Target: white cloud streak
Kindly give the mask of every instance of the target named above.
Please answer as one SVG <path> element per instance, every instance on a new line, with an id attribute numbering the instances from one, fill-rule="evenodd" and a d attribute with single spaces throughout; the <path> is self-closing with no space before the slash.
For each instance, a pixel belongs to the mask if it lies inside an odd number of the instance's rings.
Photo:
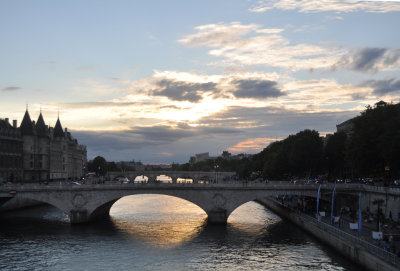
<path id="1" fill-rule="evenodd" d="M 251 12 L 265 12 L 272 9 L 291 10 L 297 10 L 302 13 L 308 13 L 327 12 L 332 11 L 338 13 L 360 12 L 377 13 L 397 12 L 400 11 L 400 2 L 396 1 L 368 1 L 346 0 L 263 0 L 265 1 L 260 1 L 258 5 L 250 9 Z"/>
<path id="2" fill-rule="evenodd" d="M 196 33 L 187 35 L 179 41 L 188 46 L 205 46 L 211 48 L 208 54 L 225 59 L 215 64 L 222 65 L 262 65 L 281 68 L 294 71 L 304 69 L 328 68 L 334 65 L 343 52 L 336 48 L 326 48 L 321 46 L 301 43 L 299 44 L 291 44 L 290 41 L 281 35 L 284 29 L 264 29 L 260 26 L 255 24 L 244 25 L 238 22 L 234 22 L 230 24 L 212 24 L 195 27 Z"/>

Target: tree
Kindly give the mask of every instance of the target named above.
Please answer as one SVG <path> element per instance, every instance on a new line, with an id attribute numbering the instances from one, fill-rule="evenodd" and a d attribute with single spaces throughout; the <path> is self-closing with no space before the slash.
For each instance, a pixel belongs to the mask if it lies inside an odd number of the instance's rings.
<path id="1" fill-rule="evenodd" d="M 121 171 L 121 168 L 117 166 L 117 164 L 113 161 L 109 162 L 107 162 L 107 170 L 110 171 Z"/>
<path id="2" fill-rule="evenodd" d="M 381 176 L 384 174 L 384 170 L 386 166 L 390 167 L 392 174 L 400 174 L 400 158 L 398 154 L 400 147 L 400 104 L 383 104 L 381 103 L 373 108 L 369 107 L 358 117 L 353 119 L 354 129 L 347 149 L 346 156 L 348 162 L 360 175 L 369 176 L 367 175 Z"/>
<path id="3" fill-rule="evenodd" d="M 105 159 L 101 156 L 96 156 L 90 164 L 90 166 L 89 170 L 96 173 L 96 174 L 100 176 L 104 176 L 107 172 L 107 163 Z"/>
<path id="4" fill-rule="evenodd" d="M 284 145 L 283 141 L 281 141 L 272 143 L 267 147 L 264 161 L 263 170 L 263 176 L 269 179 L 279 179 L 283 178 L 283 175 L 289 171 L 288 161 L 287 157 L 287 153 L 284 148 L 283 149 Z"/>
<path id="5" fill-rule="evenodd" d="M 330 175 L 344 177 L 340 175 L 342 175 L 344 170 L 348 167 L 345 159 L 346 147 L 346 134 L 343 132 L 338 132 L 328 137 L 327 143 L 324 152 L 325 161 L 326 165 L 325 165 L 328 170 Z"/>
<path id="6" fill-rule="evenodd" d="M 314 130 L 305 130 L 300 132 L 295 135 L 293 144 L 291 152 L 289 156 L 289 163 L 290 167 L 294 173 L 299 174 L 303 174 L 307 172 L 311 174 L 312 172 L 317 170 L 321 160 L 323 151 L 323 144 L 318 132 Z"/>

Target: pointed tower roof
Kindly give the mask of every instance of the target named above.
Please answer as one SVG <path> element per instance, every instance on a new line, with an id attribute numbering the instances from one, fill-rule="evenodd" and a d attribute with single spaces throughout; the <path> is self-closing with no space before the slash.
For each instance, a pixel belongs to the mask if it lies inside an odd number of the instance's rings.
<path id="1" fill-rule="evenodd" d="M 54 128 L 54 134 L 53 132 L 54 137 L 64 137 L 64 134 L 63 129 L 60 122 L 59 118 L 58 117 L 56 124 Z"/>
<path id="2" fill-rule="evenodd" d="M 39 136 L 47 136 L 47 127 L 46 127 L 41 111 L 40 114 L 36 124 L 36 129 L 38 137 Z"/>
<path id="3" fill-rule="evenodd" d="M 20 128 L 22 135 L 34 135 L 34 129 L 28 110 L 26 110 L 24 117 L 20 126 Z"/>

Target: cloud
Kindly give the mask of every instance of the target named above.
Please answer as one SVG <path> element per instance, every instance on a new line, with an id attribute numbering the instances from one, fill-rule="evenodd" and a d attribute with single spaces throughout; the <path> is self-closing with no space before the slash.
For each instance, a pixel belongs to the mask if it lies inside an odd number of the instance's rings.
<path id="1" fill-rule="evenodd" d="M 13 86 L 9 87 L 6 87 L 1 90 L 3 91 L 16 91 L 21 89 L 21 87 L 18 87 Z"/>
<path id="2" fill-rule="evenodd" d="M 321 79 L 315 80 L 296 81 L 288 82 L 283 86 L 287 94 L 288 95 L 279 100 L 290 108 L 300 110 L 304 110 L 311 105 L 313 111 L 319 111 L 325 109 L 337 108 L 337 110 L 342 110 L 339 106 L 357 100 L 365 100 L 370 98 L 371 91 L 369 88 L 361 86 L 349 84 L 339 84 L 336 80 L 328 78 Z M 310 111 L 310 108 L 306 110 Z"/>
<path id="3" fill-rule="evenodd" d="M 232 100 L 236 98 L 253 98 L 255 99 L 281 96 L 285 94 L 279 89 L 277 81 L 280 76 L 276 73 L 248 72 L 240 72 L 221 75 L 201 75 L 193 73 L 170 71 L 156 72 L 152 77 L 140 80 L 133 84 L 133 92 L 139 92 L 146 95 L 166 97 L 172 101 L 198 103 L 203 102 L 203 99 L 214 100 Z M 169 105 L 160 105 L 160 109 L 169 109 L 187 108 L 187 104 L 185 105 L 167 104 Z"/>
<path id="4" fill-rule="evenodd" d="M 245 131 L 248 138 L 258 138 L 260 133 L 269 138 L 277 137 L 281 138 L 305 129 L 315 129 L 324 132 L 334 131 L 337 123 L 352 117 L 358 114 L 359 110 L 344 110 L 339 111 L 329 110 L 314 112 L 308 112 L 304 110 L 287 109 L 282 106 L 271 106 L 256 108 L 252 108 L 240 106 L 227 107 L 225 111 L 217 113 L 201 119 L 199 123 L 206 125 L 224 127 L 229 127 Z"/>
<path id="5" fill-rule="evenodd" d="M 277 87 L 277 82 L 266 80 L 253 80 L 249 79 L 247 80 L 234 80 L 232 83 L 236 86 L 237 90 L 232 94 L 236 97 L 241 98 L 258 98 L 279 97 L 285 94 Z"/>
<path id="6" fill-rule="evenodd" d="M 78 139 L 79 143 L 86 145 L 91 155 L 102 154 L 106 155 L 111 153 L 115 154 L 126 155 L 130 153 L 140 157 L 145 157 L 147 152 L 152 151 L 157 148 L 164 151 L 157 151 L 157 153 L 166 152 L 170 146 L 187 142 L 196 142 L 196 144 L 192 143 L 193 146 L 199 146 L 199 144 L 207 144 L 209 140 L 214 137 L 223 138 L 229 135 L 241 134 L 243 132 L 235 128 L 223 127 L 202 126 L 194 127 L 184 124 L 179 124 L 174 126 L 134 127 L 129 129 L 120 131 L 85 131 L 73 130 L 72 133 L 74 137 Z M 167 152 L 178 151 L 173 148 Z M 185 156 L 188 157 L 188 152 Z M 186 152 L 188 151 L 178 150 Z"/>
<path id="7" fill-rule="evenodd" d="M 240 36 L 248 34 L 249 32 L 257 30 L 259 26 L 255 24 L 243 25 L 239 22 L 233 22 L 229 25 L 221 24 L 211 24 L 194 27 L 199 32 L 189 35 L 178 41 L 184 44 L 190 46 L 202 46 L 206 45 L 213 46 L 219 46 L 224 43 L 231 41 L 237 40 Z M 283 29 L 275 29 L 274 32 L 281 32 Z"/>
<path id="8" fill-rule="evenodd" d="M 393 50 L 385 48 L 379 48 L 363 47 L 350 50 L 348 54 L 344 56 L 334 65 L 333 64 L 333 69 L 336 69 L 337 67 L 341 67 L 356 71 L 363 72 L 376 72 L 380 70 L 388 70 L 394 68 L 400 67 L 400 49 L 395 49 Z"/>
<path id="9" fill-rule="evenodd" d="M 228 148 L 228 151 L 232 152 L 241 153 L 251 153 L 258 152 L 262 150 L 272 142 L 277 141 L 277 139 L 271 138 L 250 138 L 252 139 L 247 139 L 243 141 L 239 142 L 233 146 Z"/>
<path id="10" fill-rule="evenodd" d="M 213 64 L 226 66 L 245 65 L 263 65 L 291 70 L 328 68 L 335 64 L 342 53 L 338 49 L 332 48 L 325 48 L 320 46 L 302 43 L 298 44 L 291 44 L 290 41 L 281 35 L 284 29 L 263 29 L 261 26 L 254 24 L 245 25 L 238 22 L 233 22 L 229 24 L 212 24 L 195 27 L 196 33 L 187 35 L 179 41 L 188 46 L 205 46 L 210 48 L 209 54 L 216 57 L 223 58 L 223 60 Z"/>
<path id="11" fill-rule="evenodd" d="M 110 85 L 111 82 L 106 82 L 110 80 L 116 82 L 118 81 L 109 78 L 107 81 L 103 82 L 96 80 L 98 79 L 86 78 L 81 78 L 81 80 L 84 85 L 84 88 L 81 84 L 80 86 L 76 87 L 76 91 L 80 91 L 84 90 L 85 92 L 89 91 L 97 94 L 98 95 L 108 95 L 117 91 L 119 91 L 122 89 L 119 87 L 115 87 L 114 85 Z M 119 83 L 121 83 L 122 82 L 117 82 Z"/>
<path id="12" fill-rule="evenodd" d="M 138 105 L 141 103 L 129 102 L 124 102 L 102 101 L 89 101 L 88 102 L 84 102 L 62 103 L 54 103 L 42 104 L 43 107 L 48 107 L 49 109 L 58 110 L 58 108 L 67 109 L 80 109 L 85 108 L 83 109 L 92 108 L 114 107 L 122 107 Z"/>
<path id="13" fill-rule="evenodd" d="M 153 95 L 162 96 L 168 97 L 169 99 L 179 101 L 184 101 L 197 102 L 202 99 L 202 95 L 206 92 L 212 91 L 216 91 L 216 84 L 212 82 L 202 83 L 194 83 L 165 79 L 156 82 L 157 89 L 153 90 Z"/>
<path id="14" fill-rule="evenodd" d="M 130 83 L 130 80 L 120 78 L 116 77 L 112 77 L 108 78 L 109 80 L 114 81 L 119 83 L 124 84 Z"/>
<path id="15" fill-rule="evenodd" d="M 200 137 L 209 136 L 242 133 L 238 129 L 226 127 L 206 126 L 202 126 L 194 127 L 183 123 L 173 126 L 165 126 L 133 127 L 129 129 L 120 131 L 81 131 L 75 130 L 74 134 L 77 138 L 81 138 L 84 143 L 90 145 L 114 148 L 132 148 L 130 149 L 145 148 L 154 145 L 167 145 L 180 140 L 191 137 Z"/>
<path id="16" fill-rule="evenodd" d="M 310 113 L 298 110 L 289 110 L 282 107 L 273 107 L 253 108 L 236 106 L 227 108 L 223 111 L 201 119 L 192 126 L 181 122 L 176 123 L 172 122 L 166 125 L 144 126 L 135 126 L 124 130 L 116 131 L 105 130 L 101 131 L 88 131 L 72 130 L 72 135 L 82 144 L 87 145 L 89 156 L 103 155 L 108 159 L 138 159 L 154 161 L 187 161 L 190 155 L 197 152 L 208 151 L 219 153 L 226 149 L 235 152 L 243 152 L 252 153 L 260 151 L 271 142 L 307 128 L 327 132 L 334 131 L 336 124 L 357 114 L 359 111 L 332 112 L 328 111 L 324 112 Z M 171 153 L 170 157 L 156 155 L 162 152 Z"/>
<path id="17" fill-rule="evenodd" d="M 349 0 L 297 0 L 263 0 L 256 6 L 250 9 L 251 12 L 264 12 L 272 9 L 291 10 L 297 10 L 302 13 L 308 13 L 327 12 L 332 11 L 338 13 L 358 12 L 381 13 L 393 12 L 400 11 L 400 2 L 396 1 L 371 1 Z"/>
<path id="18" fill-rule="evenodd" d="M 400 91 L 400 80 L 390 79 L 386 79 L 388 80 L 370 80 L 366 81 L 361 84 L 362 86 L 369 87 L 373 89 L 373 93 L 377 95 L 386 95 L 390 93 Z"/>

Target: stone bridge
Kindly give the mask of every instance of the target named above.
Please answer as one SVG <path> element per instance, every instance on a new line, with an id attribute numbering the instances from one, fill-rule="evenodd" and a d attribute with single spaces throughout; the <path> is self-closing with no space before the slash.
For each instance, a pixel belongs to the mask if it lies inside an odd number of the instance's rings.
<path id="1" fill-rule="evenodd" d="M 236 208 L 250 201 L 258 201 L 274 195 L 295 195 L 311 197 L 317 197 L 318 185 L 297 185 L 284 182 L 278 183 L 258 184 L 237 183 L 231 184 L 164 184 L 160 183 L 128 184 L 118 184 L 114 183 L 78 185 L 65 185 L 61 184 L 39 185 L 28 184 L 22 185 L 8 185 L 0 187 L 0 202 L 13 198 L 21 200 L 34 200 L 52 205 L 69 215 L 71 224 L 83 223 L 108 216 L 112 205 L 122 197 L 139 194 L 159 194 L 177 197 L 193 203 L 203 209 L 207 214 L 209 223 L 226 223 L 229 216 Z M 361 192 L 369 197 L 363 197 L 365 201 L 371 200 L 372 196 L 390 197 L 394 198 L 394 204 L 400 205 L 400 189 L 379 189 L 362 185 L 353 185 L 344 184 L 335 186 L 337 193 L 343 193 L 356 196 Z M 333 184 L 325 184 L 321 186 L 321 196 L 329 199 L 333 188 Z"/>

